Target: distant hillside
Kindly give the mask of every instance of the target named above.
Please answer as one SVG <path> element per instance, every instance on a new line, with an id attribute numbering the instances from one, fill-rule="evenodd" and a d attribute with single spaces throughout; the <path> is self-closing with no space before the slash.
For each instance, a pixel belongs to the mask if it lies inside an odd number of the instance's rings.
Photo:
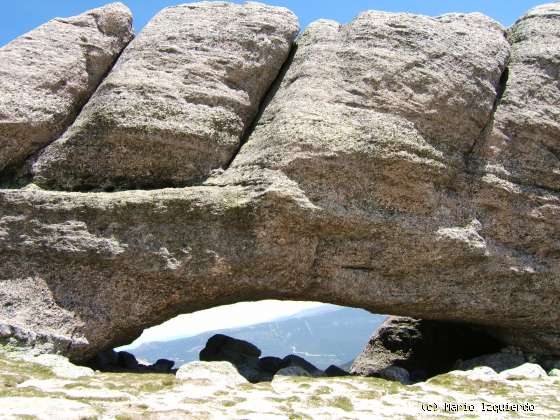
<path id="1" fill-rule="evenodd" d="M 153 363 L 159 358 L 167 358 L 175 361 L 177 366 L 198 359 L 198 354 L 212 335 L 220 333 L 251 342 L 261 349 L 263 356 L 276 356 L 281 357 L 291 354 L 300 355 L 320 368 L 325 368 L 332 364 L 339 365 L 347 363 L 355 358 L 364 347 L 373 332 L 384 321 L 385 316 L 372 314 L 364 310 L 327 305 L 322 307 L 309 309 L 292 316 L 269 322 L 239 328 L 210 331 L 199 335 L 163 342 L 155 342 L 145 343 L 134 349 L 128 350 L 138 358 Z"/>

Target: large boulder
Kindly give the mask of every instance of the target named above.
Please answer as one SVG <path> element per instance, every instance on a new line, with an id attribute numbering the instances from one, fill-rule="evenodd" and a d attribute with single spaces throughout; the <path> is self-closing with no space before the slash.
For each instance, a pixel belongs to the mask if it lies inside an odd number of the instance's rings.
<path id="1" fill-rule="evenodd" d="M 455 197 L 466 186 L 460 185 L 466 170 L 465 158 L 492 115 L 493 107 L 507 63 L 509 48 L 504 29 L 496 22 L 480 14 L 452 14 L 436 18 L 407 14 L 396 14 L 370 11 L 362 13 L 346 26 L 325 19 L 312 23 L 298 39 L 296 54 L 279 88 L 257 124 L 254 131 L 232 164 L 233 169 L 264 167 L 281 171 L 294 180 L 315 204 L 336 214 L 341 218 L 360 215 L 382 225 L 376 232 L 379 238 L 374 249 L 363 244 L 354 259 L 342 264 L 340 276 L 355 277 L 360 267 L 383 273 L 388 272 L 387 259 L 397 247 L 400 254 L 410 235 L 422 235 L 422 248 L 432 234 L 440 237 L 435 253 L 439 253 L 441 264 L 452 263 L 452 253 L 460 247 L 469 249 L 474 259 L 485 254 L 483 239 L 478 237 L 476 224 L 462 235 L 453 235 L 448 229 L 461 227 L 466 229 L 474 223 L 465 203 Z M 410 250 L 398 267 L 402 272 L 410 265 L 416 270 L 424 263 L 425 252 Z M 344 260 L 334 239 L 322 252 L 333 252 L 333 258 Z M 441 253 L 444 241 L 450 253 Z"/>
<path id="2" fill-rule="evenodd" d="M 199 357 L 201 361 L 229 361 L 233 363 L 242 362 L 247 359 L 252 358 L 258 359 L 261 354 L 261 350 L 254 345 L 246 341 L 237 339 L 221 334 L 217 334 L 208 339 L 205 347 L 200 352 Z"/>
<path id="3" fill-rule="evenodd" d="M 406 383 L 410 380 L 419 381 L 435 375 L 449 371 L 456 365 L 458 359 L 468 359 L 498 350 L 501 346 L 500 342 L 484 333 L 459 324 L 434 321 L 420 320 L 404 317 L 389 317 L 373 335 L 366 347 L 353 363 L 351 373 L 362 376 L 375 376 L 394 379 Z M 462 368 L 469 369 L 481 365 L 473 361 L 472 366 L 468 363 Z"/>
<path id="4" fill-rule="evenodd" d="M 254 345 L 246 341 L 237 339 L 221 334 L 217 334 L 208 339 L 205 347 L 200 351 L 199 355 L 200 361 L 226 361 L 232 363 L 241 375 L 245 377 L 248 381 L 254 383 L 264 381 L 271 380 L 273 373 L 267 370 L 262 369 L 260 360 L 261 350 Z"/>
<path id="5" fill-rule="evenodd" d="M 183 313 L 235 302 L 270 298 L 320 301 L 459 325 L 473 325 L 529 352 L 560 354 L 559 300 L 560 292 L 560 195 L 554 188 L 556 164 L 538 151 L 556 152 L 556 110 L 560 5 L 556 3 L 532 11 L 507 32 L 499 24 L 479 14 L 453 14 L 437 18 L 366 11 L 347 26 L 324 20 L 312 24 L 299 38 L 292 58 L 283 69 L 279 54 L 274 66 L 280 76 L 253 127 L 240 136 L 241 119 L 220 120 L 207 140 L 218 139 L 225 121 L 236 121 L 232 144 L 247 139 L 230 164 L 217 164 L 212 153 L 200 156 L 208 180 L 193 187 L 94 193 L 45 191 L 32 184 L 22 189 L 0 190 L 0 332 L 2 341 L 24 343 L 67 354 L 74 360 L 87 360 L 99 352 L 131 341 L 146 328 Z M 40 158 L 36 168 L 67 168 L 43 174 L 41 185 L 56 179 L 56 188 L 98 190 L 136 186 L 184 185 L 190 157 L 181 154 L 173 135 L 177 121 L 184 98 L 170 99 L 164 113 L 132 80 L 129 88 L 119 73 L 139 60 L 133 45 L 115 68 L 115 88 L 109 77 L 73 127 L 53 149 L 55 159 Z M 265 6 L 212 5 L 218 18 L 221 10 L 245 10 L 247 23 L 254 14 L 264 34 L 277 33 L 277 25 L 262 25 Z M 147 133 L 131 128 L 134 152 L 108 140 L 128 133 L 127 117 L 109 110 L 122 105 L 132 125 L 147 121 Z M 294 21 L 289 12 L 277 11 L 290 36 L 278 38 L 286 58 Z M 177 155 L 182 164 L 169 166 L 169 177 L 161 176 L 153 162 L 172 162 Z M 137 159 L 160 134 L 171 142 L 149 149 L 149 159 Z M 157 61 L 143 69 L 166 79 L 165 64 Z M 205 134 L 208 129 L 193 103 L 192 118 Z M 540 182 L 534 182 L 540 160 L 548 170 Z M 141 46 L 158 27 L 157 19 L 136 45 Z M 184 11 L 185 33 L 191 33 L 189 12 Z M 203 43 L 185 44 L 191 55 Z M 164 12 L 160 17 L 182 12 L 186 6 Z M 126 102 L 140 92 L 149 99 Z M 203 34 L 209 20 L 196 20 Z M 146 57 L 161 56 L 146 46 Z M 123 168 L 123 179 L 115 176 L 114 168 Z M 523 90 L 524 74 L 531 89 Z M 175 87 L 177 73 L 168 73 Z M 238 37 L 225 28 L 224 36 Z M 223 165 L 225 170 L 206 171 Z"/>
<path id="6" fill-rule="evenodd" d="M 494 371 L 499 372 L 517 367 L 524 364 L 526 362 L 526 358 L 522 355 L 502 352 L 479 356 L 471 359 L 458 361 L 455 367 L 461 370 L 470 370 L 480 366 L 484 366 L 492 368 Z"/>
<path id="7" fill-rule="evenodd" d="M 255 118 L 260 104 L 287 58 L 299 28 L 295 15 L 286 9 L 251 3 L 240 5 L 222 2 L 202 2 L 166 8 L 153 18 L 125 51 L 112 71 L 67 133 L 43 152 L 34 166 L 35 182 L 48 188 L 70 190 L 103 190 L 184 186 L 199 183 L 214 169 L 226 166 L 238 150 L 243 135 Z"/>
<path id="8" fill-rule="evenodd" d="M 546 372 L 540 365 L 530 363 L 526 363 L 522 365 L 511 369 L 505 370 L 500 373 L 500 377 L 504 379 L 511 380 L 529 380 L 544 379 L 548 377 Z"/>
<path id="9" fill-rule="evenodd" d="M 325 372 L 319 369 L 311 363 L 299 356 L 295 355 L 288 355 L 282 359 L 284 366 L 289 367 L 293 366 L 295 367 L 299 367 L 303 369 L 308 372 L 311 376 L 318 377 L 325 376 Z"/>
<path id="10" fill-rule="evenodd" d="M 195 361 L 186 364 L 180 367 L 176 373 L 176 379 L 181 382 L 191 382 L 196 384 L 196 382 L 207 382 L 218 387 L 235 387 L 240 385 L 247 384 L 247 380 L 240 375 L 232 364 L 228 362 L 210 362 Z"/>
<path id="11" fill-rule="evenodd" d="M 74 120 L 81 108 L 88 100 L 121 52 L 133 37 L 131 12 L 122 3 L 114 3 L 71 18 L 57 18 L 17 38 L 0 49 L 0 181 L 8 182 L 27 157 L 31 155 L 57 138 Z"/>

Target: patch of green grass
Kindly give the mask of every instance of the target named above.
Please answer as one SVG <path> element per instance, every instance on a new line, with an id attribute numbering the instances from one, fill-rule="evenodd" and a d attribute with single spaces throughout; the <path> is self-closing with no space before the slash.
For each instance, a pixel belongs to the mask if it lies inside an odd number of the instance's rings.
<path id="1" fill-rule="evenodd" d="M 302 400 L 298 397 L 299 396 L 293 395 L 289 397 L 285 399 L 284 398 L 284 402 L 290 403 L 299 402 Z"/>
<path id="2" fill-rule="evenodd" d="M 303 389 L 307 389 L 311 388 L 311 385 L 307 383 L 303 383 L 299 385 L 299 388 Z"/>
<path id="3" fill-rule="evenodd" d="M 385 394 L 381 392 L 376 390 L 370 390 L 366 391 L 360 391 L 357 393 L 357 397 L 361 399 L 365 399 L 370 400 L 378 399 L 384 395 Z"/>
<path id="4" fill-rule="evenodd" d="M 307 400 L 307 404 L 312 407 L 319 407 L 323 405 L 324 403 L 323 399 L 320 397 L 316 395 L 311 395 Z"/>
<path id="5" fill-rule="evenodd" d="M 313 420 L 313 418 L 307 414 L 296 412 L 292 410 L 288 414 L 288 419 L 291 420 Z"/>
<path id="6" fill-rule="evenodd" d="M 333 389 L 327 386 L 320 386 L 315 390 L 315 394 L 321 395 L 325 394 L 329 394 L 332 393 Z"/>
<path id="7" fill-rule="evenodd" d="M 353 411 L 354 407 L 351 401 L 348 397 L 342 396 L 338 396 L 329 400 L 329 406 L 339 408 L 345 411 Z"/>
<path id="8" fill-rule="evenodd" d="M 0 371 L 5 374 L 17 375 L 23 378 L 46 379 L 50 379 L 55 377 L 55 375 L 51 369 L 36 363 L 28 362 L 7 356 L 3 353 L 1 358 L 0 356 Z"/>
<path id="9" fill-rule="evenodd" d="M 447 374 L 443 374 L 432 378 L 427 381 L 428 384 L 442 387 L 446 389 L 472 395 L 479 395 L 482 393 L 487 393 L 496 396 L 510 396 L 515 391 L 522 391 L 518 385 L 512 386 L 495 381 L 472 380 L 465 378 Z"/>
<path id="10" fill-rule="evenodd" d="M 218 397 L 223 396 L 229 395 L 229 392 L 224 390 L 220 390 L 216 391 L 213 395 Z"/>
<path id="11" fill-rule="evenodd" d="M 182 403 L 189 404 L 205 404 L 211 402 L 209 401 L 204 399 L 188 398 L 184 398 L 182 401 Z"/>

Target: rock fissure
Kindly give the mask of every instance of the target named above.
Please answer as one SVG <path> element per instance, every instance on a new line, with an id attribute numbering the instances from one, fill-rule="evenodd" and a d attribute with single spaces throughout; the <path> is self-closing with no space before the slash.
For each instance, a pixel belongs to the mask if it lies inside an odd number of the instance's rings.
<path id="1" fill-rule="evenodd" d="M 0 48 L 0 57 L 3 62 L 0 107 L 5 115 L 0 124 L 0 181 L 2 185 L 18 186 L 18 177 L 26 178 L 25 173 L 18 173 L 27 158 L 60 136 L 74 121 L 83 105 L 88 102 L 104 76 L 111 68 L 114 61 L 132 38 L 132 16 L 127 7 L 119 3 L 114 3 L 69 19 L 65 22 L 55 19 Z M 108 35 L 100 31 L 96 22 L 96 16 L 115 22 L 114 32 Z M 95 47 L 95 53 L 84 51 L 82 46 L 86 42 Z M 79 22 L 66 28 L 60 26 Z"/>
<path id="2" fill-rule="evenodd" d="M 509 77 L 509 68 L 510 56 L 506 60 L 504 69 L 500 77 L 497 88 L 496 95 L 488 120 L 485 124 L 479 135 L 475 140 L 465 155 L 466 168 L 468 173 L 472 175 L 480 172 L 479 168 L 472 168 L 476 160 L 476 154 L 480 149 L 491 133 L 493 129 L 495 115 L 501 102 L 506 90 Z"/>
<path id="3" fill-rule="evenodd" d="M 8 168 L 0 173 L 0 187 L 7 188 L 23 188 L 33 182 L 32 166 L 46 148 L 64 134 L 65 129 L 60 135 L 56 136 L 44 145 L 24 158 L 22 162 L 13 168 Z M 72 112 L 68 120 L 64 125 L 69 128 L 76 120 L 90 99 L 96 92 L 103 82 L 113 69 L 115 65 L 131 40 L 124 45 L 122 50 L 115 56 L 112 62 L 98 81 L 89 82 L 95 86 L 95 88 L 90 95 L 79 102 L 76 106 L 76 110 Z M 92 75 L 95 73 L 94 69 L 96 66 L 92 61 L 90 52 L 93 50 L 99 51 L 99 46 L 89 45 L 80 45 L 84 51 L 84 55 L 86 62 L 86 70 L 88 75 Z M 59 21 L 63 23 L 73 24 L 69 22 Z"/>
<path id="4" fill-rule="evenodd" d="M 245 144 L 252 134 L 264 111 L 274 96 L 283 80 L 294 58 L 297 48 L 297 44 L 294 42 L 290 48 L 290 51 L 286 60 L 282 65 L 277 76 L 270 86 L 270 87 L 259 104 L 257 113 L 246 128 L 241 136 L 237 150 L 232 155 L 231 159 L 223 166 L 222 170 L 227 170 L 231 166 Z"/>

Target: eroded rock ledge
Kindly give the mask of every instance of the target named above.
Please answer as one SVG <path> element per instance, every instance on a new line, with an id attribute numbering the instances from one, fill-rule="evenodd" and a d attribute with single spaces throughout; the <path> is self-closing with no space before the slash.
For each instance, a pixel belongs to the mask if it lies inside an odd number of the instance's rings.
<path id="1" fill-rule="evenodd" d="M 69 130 L 32 162 L 36 183 L 21 189 L 0 189 L 0 335 L 67 354 L 75 360 L 85 360 L 100 351 L 131 341 L 145 328 L 185 312 L 238 301 L 272 298 L 322 301 L 422 319 L 453 321 L 476 325 L 505 342 L 533 351 L 560 354 L 560 253 L 559 132 L 560 6 L 556 3 L 535 8 L 508 30 L 481 14 L 452 14 L 437 18 L 366 11 L 348 25 L 323 20 L 310 25 L 291 47 L 297 29 L 292 13 L 263 5 L 227 6 L 212 3 L 164 10 L 124 52 L 121 59 Z M 196 178 L 194 187 L 93 193 L 50 191 L 39 188 L 90 189 L 188 185 Z M 204 16 L 244 16 L 229 22 L 223 33 L 208 26 Z M 200 112 L 209 118 L 203 123 L 189 120 L 182 135 L 170 126 Z M 150 48 L 168 29 L 174 40 L 170 48 Z M 202 54 L 208 62 L 196 72 L 186 68 Z M 169 84 L 183 79 L 185 88 L 165 97 Z M 123 128 L 128 123 L 147 128 L 145 137 Z M 173 112 L 161 111 L 158 100 L 163 97 Z M 204 169 L 196 175 L 186 174 L 195 163 Z M 248 130 L 262 99 L 261 114 Z M 189 21 L 193 9 L 204 18 Z M 161 20 L 180 19 L 169 28 Z M 264 98 L 275 76 L 280 78 Z M 143 88 L 151 91 L 135 101 Z M 158 141 L 168 142 L 160 154 Z M 282 71 L 290 49 L 293 55 Z"/>

